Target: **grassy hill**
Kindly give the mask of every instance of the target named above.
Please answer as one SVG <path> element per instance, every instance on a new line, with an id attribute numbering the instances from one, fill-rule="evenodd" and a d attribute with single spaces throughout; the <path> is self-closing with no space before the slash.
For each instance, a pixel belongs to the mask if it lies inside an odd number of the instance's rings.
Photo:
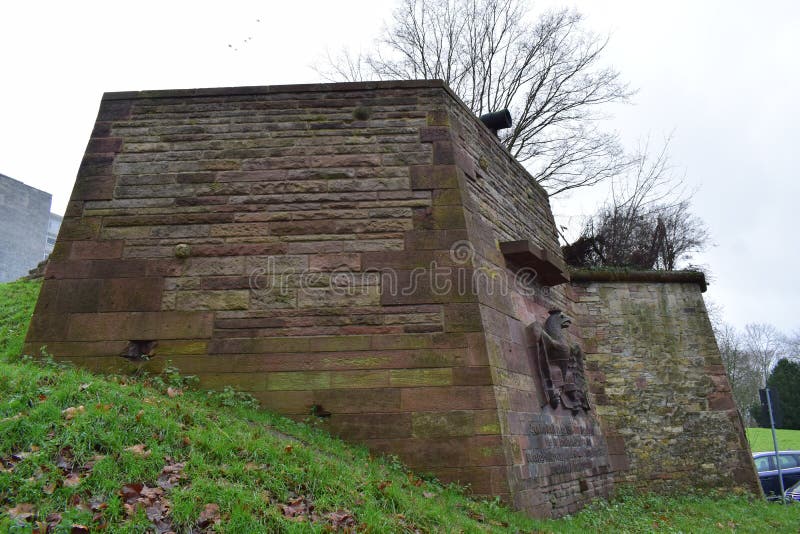
<path id="1" fill-rule="evenodd" d="M 744 496 L 684 496 L 671 498 L 625 493 L 612 502 L 600 502 L 573 517 L 552 521 L 537 521 L 511 511 L 496 502 L 469 499 L 459 487 L 421 478 L 392 458 L 373 458 L 364 448 L 347 445 L 315 428 L 314 422 L 298 423 L 255 408 L 251 399 L 231 390 L 215 394 L 192 389 L 191 380 L 170 369 L 158 377 L 101 376 L 51 362 L 19 358 L 19 350 L 39 286 L 34 282 L 0 284 L 0 532 L 223 532 L 240 533 L 263 532 L 690 532 L 796 532 L 800 519 L 800 506 L 776 506 Z"/>

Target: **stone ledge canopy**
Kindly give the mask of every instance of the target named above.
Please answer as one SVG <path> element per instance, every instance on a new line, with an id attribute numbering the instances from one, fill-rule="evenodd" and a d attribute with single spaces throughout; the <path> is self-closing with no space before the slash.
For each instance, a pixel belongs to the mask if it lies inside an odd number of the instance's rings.
<path id="1" fill-rule="evenodd" d="M 597 282 L 633 282 L 666 283 L 693 283 L 699 285 L 702 293 L 707 290 L 707 281 L 704 272 L 691 270 L 652 271 L 640 270 L 606 270 L 572 269 L 569 272 L 572 283 Z"/>
<path id="2" fill-rule="evenodd" d="M 507 260 L 521 267 L 533 268 L 538 276 L 538 282 L 545 286 L 550 287 L 570 282 L 570 276 L 561 258 L 557 257 L 527 240 L 518 240 L 515 241 L 500 242 L 500 250 Z"/>

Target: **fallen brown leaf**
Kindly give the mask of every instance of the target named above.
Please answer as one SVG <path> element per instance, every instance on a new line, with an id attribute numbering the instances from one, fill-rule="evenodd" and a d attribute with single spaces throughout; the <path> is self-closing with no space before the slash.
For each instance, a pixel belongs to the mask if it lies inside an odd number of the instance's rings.
<path id="1" fill-rule="evenodd" d="M 140 422 L 144 414 L 144 412 L 143 410 L 139 410 L 136 414 L 135 416 L 135 420 L 138 422 Z"/>
<path id="2" fill-rule="evenodd" d="M 182 390 L 170 387 L 168 387 L 167 392 L 168 397 L 173 398 L 174 398 L 181 395 L 182 394 Z"/>
<path id="3" fill-rule="evenodd" d="M 325 516 L 330 522 L 332 527 L 337 530 L 344 529 L 349 529 L 355 526 L 356 522 L 351 512 L 347 510 L 341 510 L 329 513 Z"/>
<path id="4" fill-rule="evenodd" d="M 428 499 L 432 498 L 436 496 L 436 494 L 431 492 L 423 492 L 423 496 Z"/>
<path id="5" fill-rule="evenodd" d="M 69 503 L 80 510 L 88 512 L 92 510 L 91 509 L 88 503 L 84 501 L 81 495 L 76 493 L 72 495 L 69 499 Z"/>
<path id="6" fill-rule="evenodd" d="M 79 524 L 73 524 L 70 531 L 70 534 L 89 534 L 90 530 L 87 526 Z"/>
<path id="7" fill-rule="evenodd" d="M 29 503 L 20 503 L 14 507 L 7 510 L 8 515 L 13 519 L 17 519 L 28 520 L 33 516 L 35 512 L 35 508 L 33 504 Z"/>
<path id="8" fill-rule="evenodd" d="M 80 484 L 80 476 L 75 473 L 70 473 L 63 481 L 62 483 L 64 487 L 74 487 Z"/>
<path id="9" fill-rule="evenodd" d="M 45 485 L 42 490 L 46 495 L 52 495 L 54 492 L 56 488 L 56 484 L 54 483 L 50 483 L 46 485 Z"/>
<path id="10" fill-rule="evenodd" d="M 62 521 L 62 514 L 54 512 L 47 515 L 46 519 L 47 527 L 47 531 L 51 532 L 55 531 L 55 527 Z"/>
<path id="11" fill-rule="evenodd" d="M 140 483 L 132 483 L 123 485 L 119 495 L 122 497 L 124 503 L 129 504 L 133 503 L 139 498 L 141 490 L 144 488 L 144 485 Z"/>
<path id="12" fill-rule="evenodd" d="M 152 453 L 152 451 L 146 450 L 146 444 L 138 444 L 125 448 L 124 450 L 128 451 L 138 456 L 145 458 L 149 457 Z"/>
<path id="13" fill-rule="evenodd" d="M 74 455 L 71 446 L 66 446 L 59 450 L 59 452 L 56 458 L 56 466 L 65 471 L 71 471 L 74 466 Z"/>
<path id="14" fill-rule="evenodd" d="M 84 383 L 79 386 L 79 391 L 84 391 L 88 389 L 91 385 L 91 383 Z"/>
<path id="15" fill-rule="evenodd" d="M 200 514 L 197 521 L 197 526 L 201 528 L 205 528 L 220 521 L 220 516 L 219 505 L 212 503 L 208 503 Z"/>
<path id="16" fill-rule="evenodd" d="M 158 486 L 164 489 L 170 489 L 176 486 L 183 477 L 182 472 L 184 466 L 184 462 L 175 463 L 173 459 L 169 457 L 166 458 L 167 463 L 158 478 L 157 482 Z"/>
<path id="17" fill-rule="evenodd" d="M 64 416 L 66 420 L 70 420 L 76 417 L 80 414 L 85 412 L 85 407 L 82 405 L 75 407 L 69 407 L 61 411 Z"/>

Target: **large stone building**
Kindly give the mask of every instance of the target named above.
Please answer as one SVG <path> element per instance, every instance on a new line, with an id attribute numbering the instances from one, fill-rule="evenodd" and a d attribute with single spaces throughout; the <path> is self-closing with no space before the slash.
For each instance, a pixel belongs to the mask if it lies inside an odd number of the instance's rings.
<path id="1" fill-rule="evenodd" d="M 54 245 L 60 222 L 60 216 L 50 213 L 52 195 L 37 189 L 4 175 L 0 174 L 0 283 L 14 280 L 25 275 L 48 255 Z"/>
<path id="2" fill-rule="evenodd" d="M 547 196 L 482 123 L 439 81 L 415 81 L 117 93 L 105 94 L 26 339 L 32 353 L 45 343 L 52 354 L 99 370 L 171 362 L 209 387 L 232 385 L 253 394 L 267 407 L 294 417 L 323 416 L 330 430 L 378 451 L 397 454 L 416 469 L 470 484 L 475 493 L 498 495 L 534 515 L 553 516 L 571 512 L 622 482 L 657 489 L 715 487 L 759 492 L 757 478 L 703 304 L 704 279 L 696 273 L 602 275 L 579 272 L 572 281 L 563 264 Z"/>

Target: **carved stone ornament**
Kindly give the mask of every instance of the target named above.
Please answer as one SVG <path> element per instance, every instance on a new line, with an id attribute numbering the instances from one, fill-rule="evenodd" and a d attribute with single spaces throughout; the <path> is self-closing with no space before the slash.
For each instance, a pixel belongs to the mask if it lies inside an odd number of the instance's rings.
<path id="1" fill-rule="evenodd" d="M 544 325 L 536 321 L 527 327 L 529 351 L 534 356 L 534 364 L 540 377 L 544 398 L 543 406 L 548 404 L 555 409 L 560 404 L 575 414 L 581 410 L 588 411 L 590 408 L 585 376 L 584 355 L 578 344 L 571 344 L 564 338 L 563 329 L 570 327 L 571 319 L 558 309 L 552 309 Z"/>

